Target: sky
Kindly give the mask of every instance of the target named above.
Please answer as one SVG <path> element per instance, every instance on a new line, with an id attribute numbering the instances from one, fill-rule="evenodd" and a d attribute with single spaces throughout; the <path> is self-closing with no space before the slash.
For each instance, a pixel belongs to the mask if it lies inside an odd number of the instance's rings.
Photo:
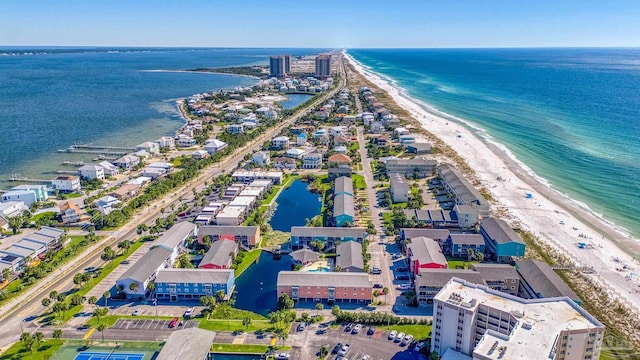
<path id="1" fill-rule="evenodd" d="M 387 48 L 562 47 L 640 47 L 640 1 L 636 0 L 402 0 L 393 1 L 363 0 L 317 0 L 313 1 L 247 0 L 238 1 L 186 0 L 177 1 L 153 0 L 1 0 L 0 5 L 0 46 L 121 46 L 218 47 Z"/>

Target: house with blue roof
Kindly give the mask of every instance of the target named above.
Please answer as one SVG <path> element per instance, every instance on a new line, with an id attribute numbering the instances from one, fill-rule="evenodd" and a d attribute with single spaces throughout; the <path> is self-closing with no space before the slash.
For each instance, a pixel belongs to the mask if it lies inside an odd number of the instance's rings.
<path id="1" fill-rule="evenodd" d="M 503 220 L 491 217 L 489 217 L 482 220 L 480 227 L 480 233 L 483 237 L 485 241 L 485 247 L 486 255 L 500 262 L 507 262 L 512 260 L 512 257 L 524 257 L 526 244 L 515 231 Z"/>

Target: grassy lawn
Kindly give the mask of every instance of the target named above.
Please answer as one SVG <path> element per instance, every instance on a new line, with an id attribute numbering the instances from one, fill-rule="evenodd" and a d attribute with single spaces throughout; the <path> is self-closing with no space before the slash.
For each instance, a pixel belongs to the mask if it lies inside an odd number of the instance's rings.
<path id="1" fill-rule="evenodd" d="M 388 331 L 395 330 L 399 333 L 400 332 L 404 332 L 405 334 L 409 334 L 413 335 L 417 339 L 423 339 L 429 337 L 432 329 L 431 325 L 412 324 L 410 325 L 400 325 L 380 326 L 376 326 L 376 329 L 386 330 Z"/>
<path id="2" fill-rule="evenodd" d="M 359 150 L 359 142 L 355 141 L 353 142 L 351 142 L 349 146 L 349 150 L 351 150 L 355 151 Z"/>
<path id="3" fill-rule="evenodd" d="M 266 345 L 235 344 L 225 344 L 213 343 L 210 351 L 216 353 L 242 353 L 259 354 L 263 354 L 267 352 L 270 348 L 270 346 Z M 272 349 L 287 351 L 292 348 L 289 346 L 276 346 Z"/>
<path id="4" fill-rule="evenodd" d="M 472 261 L 470 262 L 460 258 L 447 257 L 448 268 L 451 269 L 463 269 L 468 268 L 471 264 L 476 263 L 478 263 L 478 261 Z"/>
<path id="5" fill-rule="evenodd" d="M 231 311 L 230 319 L 237 320 L 241 320 L 246 317 L 250 317 L 253 320 L 267 320 L 267 318 L 259 314 L 249 311 L 240 309 L 232 308 Z M 223 313 L 217 309 L 209 316 L 213 319 L 226 319 Z"/>
<path id="6" fill-rule="evenodd" d="M 43 360 L 51 358 L 52 355 L 57 352 L 62 345 L 62 341 L 54 340 L 45 340 L 38 346 L 34 346 L 31 352 L 26 349 L 20 341 L 14 344 L 4 353 L 0 357 L 3 360 Z"/>
<path id="7" fill-rule="evenodd" d="M 273 328 L 273 324 L 272 324 L 267 320 L 252 320 L 251 324 L 248 326 L 243 325 L 242 320 L 235 320 L 214 319 L 212 320 L 200 319 L 199 328 L 214 331 L 237 331 L 254 332 L 260 330 L 267 330 Z"/>
<path id="8" fill-rule="evenodd" d="M 360 190 L 366 189 L 366 184 L 364 178 L 364 176 L 357 174 L 352 174 L 352 180 L 356 188 Z"/>
<path id="9" fill-rule="evenodd" d="M 262 203 L 266 205 L 271 203 L 275 197 L 278 193 L 279 189 L 283 186 L 280 185 L 276 185 L 278 186 L 274 186 L 270 194 L 266 197 Z"/>
<path id="10" fill-rule="evenodd" d="M 147 319 L 154 320 L 170 320 L 174 318 L 170 316 L 157 316 L 159 317 L 151 316 L 136 316 L 124 315 L 126 316 L 118 315 L 107 315 L 100 317 L 100 321 L 98 321 L 97 317 L 91 317 L 85 324 L 92 327 L 96 327 L 100 324 L 104 324 L 108 327 L 112 327 L 119 319 L 134 319 L 143 320 Z"/>
<path id="11" fill-rule="evenodd" d="M 258 249 L 254 249 L 254 250 L 247 252 L 245 252 L 244 258 L 243 258 L 241 263 L 239 264 L 235 270 L 235 278 L 237 279 L 249 266 L 255 262 L 260 255 L 262 250 Z"/>

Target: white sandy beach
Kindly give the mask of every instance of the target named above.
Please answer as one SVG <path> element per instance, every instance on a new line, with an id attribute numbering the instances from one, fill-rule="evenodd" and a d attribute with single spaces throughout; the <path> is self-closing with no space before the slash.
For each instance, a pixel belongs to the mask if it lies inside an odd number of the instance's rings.
<path id="1" fill-rule="evenodd" d="M 592 267 L 597 273 L 589 276 L 610 290 L 609 294 L 620 300 L 636 311 L 640 311 L 639 279 L 628 280 L 640 267 L 639 263 L 617 245 L 630 247 L 639 245 L 635 239 L 630 239 L 614 230 L 610 225 L 595 216 L 574 202 L 535 179 L 525 167 L 517 162 L 501 147 L 479 138 L 462 125 L 427 111 L 400 90 L 366 69 L 347 54 L 346 57 L 364 77 L 388 93 L 398 105 L 405 109 L 429 131 L 457 151 L 466 161 L 497 202 L 492 205 L 494 210 L 501 208 L 507 209 L 512 218 L 504 219 L 511 223 L 518 223 L 520 227 L 535 234 L 543 241 L 566 254 L 578 266 Z M 588 245 L 588 249 L 581 249 L 577 246 L 580 241 Z M 531 198 L 526 197 L 527 193 L 533 194 Z"/>

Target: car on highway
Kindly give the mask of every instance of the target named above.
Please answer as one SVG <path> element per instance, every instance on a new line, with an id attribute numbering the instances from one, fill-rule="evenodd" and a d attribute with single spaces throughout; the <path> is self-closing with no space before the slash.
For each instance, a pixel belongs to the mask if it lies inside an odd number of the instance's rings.
<path id="1" fill-rule="evenodd" d="M 135 309 L 132 314 L 132 316 L 136 316 L 140 314 L 140 309 Z"/>
<path id="2" fill-rule="evenodd" d="M 332 351 L 332 354 L 337 354 L 340 350 L 342 347 L 342 343 L 338 342 L 334 347 Z"/>
<path id="3" fill-rule="evenodd" d="M 170 328 L 175 328 L 179 321 L 179 318 L 178 317 L 174 317 L 171 321 L 168 326 Z"/>
<path id="4" fill-rule="evenodd" d="M 394 341 L 395 342 L 400 342 L 403 338 L 404 340 L 405 334 L 404 332 L 403 332 L 399 332 Z"/>
<path id="5" fill-rule="evenodd" d="M 350 346 L 349 344 L 344 344 L 338 353 L 338 356 L 342 356 L 346 355 L 350 348 Z"/>
<path id="6" fill-rule="evenodd" d="M 394 340 L 397 334 L 397 331 L 396 330 L 392 330 L 389 334 L 388 336 L 388 340 Z"/>

